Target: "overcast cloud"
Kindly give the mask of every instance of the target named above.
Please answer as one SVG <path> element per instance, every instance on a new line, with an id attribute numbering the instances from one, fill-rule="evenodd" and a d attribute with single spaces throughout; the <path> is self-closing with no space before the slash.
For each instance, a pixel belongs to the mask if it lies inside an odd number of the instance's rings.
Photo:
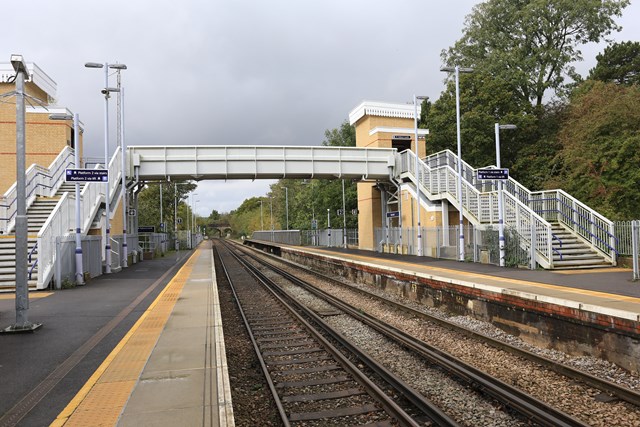
<path id="1" fill-rule="evenodd" d="M 85 62 L 121 62 L 129 66 L 122 76 L 126 103 L 126 139 L 128 145 L 238 145 L 319 145 L 324 139 L 324 130 L 337 127 L 347 118 L 349 111 L 364 99 L 407 103 L 415 93 L 437 99 L 442 88 L 444 75 L 439 72 L 441 51 L 460 38 L 465 17 L 479 1 L 469 0 L 444 1 L 404 0 L 393 1 L 361 0 L 286 1 L 210 0 L 119 0 L 107 2 L 62 0 L 35 0 L 28 2 L 5 2 L 0 30 L 4 63 L 12 53 L 22 54 L 28 62 L 35 62 L 58 84 L 58 104 L 79 113 L 85 128 L 85 149 L 88 156 L 103 156 L 103 99 L 98 91 L 103 87 L 103 75 L 99 70 L 83 68 Z M 197 213 L 207 217 L 213 208 L 223 213 L 236 208 L 246 197 L 265 195 L 272 181 L 212 182 L 199 182 Z M 640 21 L 640 5 L 634 0 L 619 21 L 625 30 L 612 36 L 615 40 L 640 40 L 640 30 L 633 25 Z M 604 45 L 583 47 L 584 61 L 577 69 L 584 75 L 595 63 L 595 56 Z"/>

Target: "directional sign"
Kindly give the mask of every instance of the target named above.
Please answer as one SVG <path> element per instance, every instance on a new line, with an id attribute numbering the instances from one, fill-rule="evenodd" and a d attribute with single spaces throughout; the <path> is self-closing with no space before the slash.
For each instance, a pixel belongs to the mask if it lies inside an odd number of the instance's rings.
<path id="1" fill-rule="evenodd" d="M 485 180 L 509 180 L 509 170 L 504 168 L 500 169 L 490 168 L 484 169 L 478 169 L 477 172 L 478 179 Z"/>
<path id="2" fill-rule="evenodd" d="M 391 211 L 386 213 L 387 218 L 395 218 L 399 217 L 399 211 Z"/>
<path id="3" fill-rule="evenodd" d="M 65 175 L 65 182 L 108 182 L 108 170 L 100 169 L 73 169 L 67 168 Z"/>
<path id="4" fill-rule="evenodd" d="M 153 226 L 139 226 L 138 229 L 138 233 L 154 233 L 155 231 L 155 227 Z"/>
<path id="5" fill-rule="evenodd" d="M 132 209 L 134 208 L 128 210 L 129 214 L 129 216 L 134 217 L 137 215 L 136 209 Z"/>

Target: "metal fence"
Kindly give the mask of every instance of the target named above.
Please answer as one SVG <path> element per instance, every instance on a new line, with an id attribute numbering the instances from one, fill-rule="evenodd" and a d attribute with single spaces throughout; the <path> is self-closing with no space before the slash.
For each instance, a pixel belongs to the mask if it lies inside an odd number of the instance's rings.
<path id="1" fill-rule="evenodd" d="M 469 225 L 463 227 L 465 247 L 465 261 L 500 265 L 498 230 L 492 228 L 480 229 Z M 459 256 L 459 225 L 449 227 L 421 227 L 422 254 L 429 257 L 445 259 L 458 260 Z M 377 244 L 376 251 L 389 253 L 418 255 L 418 228 L 405 228 L 391 227 L 375 229 L 375 237 Z M 531 246 L 529 242 L 524 240 L 517 231 L 509 227 L 505 227 L 505 265 L 510 267 L 523 266 L 536 267 L 531 264 Z"/>
<path id="2" fill-rule="evenodd" d="M 254 231 L 251 238 L 253 239 L 273 242 L 301 246 L 316 246 L 343 247 L 345 243 L 345 236 L 344 229 L 338 229 L 306 230 L 284 230 L 262 231 Z M 346 243 L 350 246 L 358 246 L 358 229 L 346 229 Z"/>
<path id="3" fill-rule="evenodd" d="M 75 275 L 75 236 L 67 236 L 56 238 L 56 254 L 54 268 L 54 285 L 58 290 L 66 283 L 73 283 Z M 90 278 L 96 277 L 102 274 L 103 270 L 103 255 L 104 249 L 101 236 L 83 236 L 81 240 L 81 245 L 83 253 L 83 272 L 87 272 Z"/>

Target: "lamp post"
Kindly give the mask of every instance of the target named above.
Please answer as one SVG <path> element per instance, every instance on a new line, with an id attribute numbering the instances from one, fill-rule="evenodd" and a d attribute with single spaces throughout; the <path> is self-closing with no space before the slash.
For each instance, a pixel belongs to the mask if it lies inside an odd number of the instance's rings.
<path id="1" fill-rule="evenodd" d="M 463 216 L 462 176 L 461 142 L 460 119 L 459 85 L 459 73 L 470 73 L 474 71 L 473 68 L 460 67 L 457 65 L 454 67 L 442 67 L 439 71 L 448 72 L 454 72 L 455 77 L 456 99 L 456 115 L 457 137 L 457 155 L 458 159 L 457 166 L 457 175 L 459 206 L 459 240 L 460 244 L 459 253 L 459 261 L 464 261 L 464 256 L 465 252 L 464 243 Z"/>
<path id="2" fill-rule="evenodd" d="M 424 100 L 429 98 L 426 96 L 418 96 L 414 94 L 414 126 L 415 148 L 415 168 L 416 188 L 417 210 L 416 219 L 417 217 L 417 256 L 423 256 L 422 246 L 421 221 L 421 215 L 420 188 L 419 159 L 418 136 L 418 107 L 417 109 L 418 100 Z"/>
<path id="3" fill-rule="evenodd" d="M 504 204 L 503 199 L 503 184 L 502 180 L 498 180 L 498 208 L 499 218 L 498 222 L 499 236 L 499 265 L 504 268 L 505 264 L 505 247 L 504 224 L 504 219 L 503 208 Z M 507 129 L 512 130 L 517 128 L 516 125 L 510 124 L 501 125 L 495 122 L 496 157 L 496 167 L 501 169 L 500 152 L 500 138 L 499 134 L 501 129 Z"/>
<path id="4" fill-rule="evenodd" d="M 117 119 L 118 139 L 121 150 L 121 198 L 123 217 L 123 226 L 122 265 L 124 268 L 128 267 L 128 255 L 127 232 L 128 217 L 127 206 L 127 193 L 125 167 L 126 167 L 125 150 L 126 145 L 125 142 L 124 119 L 124 88 L 121 84 L 121 70 L 127 69 L 126 64 L 111 64 L 109 68 L 116 69 L 117 73 L 117 87 L 119 90 L 117 100 L 118 107 L 117 114 Z"/>
<path id="5" fill-rule="evenodd" d="M 177 183 L 174 183 L 174 236 L 175 240 L 174 245 L 176 252 L 179 251 L 178 229 L 177 214 Z"/>
<path id="6" fill-rule="evenodd" d="M 11 63 L 16 73 L 15 81 L 16 105 L 16 215 L 15 228 L 16 232 L 15 243 L 15 267 L 16 281 L 15 300 L 16 322 L 3 330 L 5 332 L 28 332 L 36 330 L 42 324 L 29 322 L 28 317 L 29 302 L 28 287 L 28 267 L 27 263 L 28 253 L 28 221 L 26 213 L 26 184 L 25 173 L 26 145 L 26 133 L 25 86 L 25 80 L 28 75 L 28 69 L 22 55 L 11 55 Z"/>
<path id="7" fill-rule="evenodd" d="M 75 277 L 76 285 L 80 286 L 85 284 L 83 274 L 83 255 L 81 241 L 82 226 L 81 215 L 81 207 L 80 184 L 79 182 L 75 182 L 75 223 L 76 227 L 75 240 L 76 246 L 75 251 L 76 269 Z M 49 115 L 49 120 L 73 120 L 74 136 L 74 162 L 76 168 L 80 168 L 80 164 L 79 147 L 78 148 L 80 131 L 79 124 L 79 114 L 75 113 L 74 115 L 64 114 L 53 114 Z"/>
<path id="8" fill-rule="evenodd" d="M 288 197 L 288 189 L 287 187 L 283 187 L 285 190 L 285 197 L 286 215 L 286 230 L 289 230 L 289 216 Z"/>
<path id="9" fill-rule="evenodd" d="M 91 68 L 104 68 L 104 87 L 101 91 L 105 98 L 104 119 L 104 147 L 105 163 L 104 167 L 108 172 L 109 164 L 109 131 L 108 108 L 108 102 L 111 92 L 119 92 L 120 88 L 110 88 L 108 84 L 109 68 L 119 70 L 126 69 L 126 65 L 122 64 L 109 64 L 105 62 L 104 64 L 99 63 L 87 62 L 84 67 Z M 105 213 L 106 217 L 105 230 L 105 274 L 111 274 L 111 256 L 110 233 L 110 208 L 109 179 L 105 183 Z"/>

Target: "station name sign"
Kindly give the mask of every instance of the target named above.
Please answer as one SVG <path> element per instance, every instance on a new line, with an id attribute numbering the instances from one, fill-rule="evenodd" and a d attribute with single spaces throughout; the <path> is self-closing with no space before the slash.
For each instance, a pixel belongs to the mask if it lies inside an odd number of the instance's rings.
<path id="1" fill-rule="evenodd" d="M 108 182 L 108 170 L 100 169 L 66 169 L 65 178 L 65 182 Z"/>
<path id="2" fill-rule="evenodd" d="M 483 180 L 509 180 L 509 170 L 505 168 L 487 168 L 485 169 L 477 169 L 477 175 L 478 179 Z"/>

